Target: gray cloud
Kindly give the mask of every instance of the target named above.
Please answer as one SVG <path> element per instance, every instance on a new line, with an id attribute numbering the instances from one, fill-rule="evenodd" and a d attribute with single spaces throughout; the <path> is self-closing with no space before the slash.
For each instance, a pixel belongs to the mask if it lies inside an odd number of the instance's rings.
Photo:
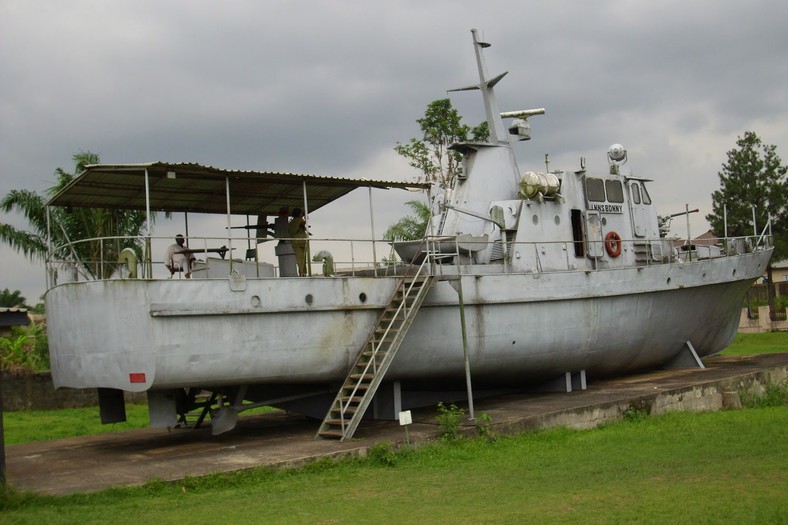
<path id="1" fill-rule="evenodd" d="M 606 169 L 605 152 L 610 143 L 621 142 L 630 150 L 629 168 L 658 181 L 654 196 L 663 212 L 676 212 L 687 203 L 704 211 L 693 218 L 693 228 L 700 234 L 725 153 L 745 130 L 755 131 L 782 154 L 788 141 L 786 60 L 788 5 L 775 1 L 624 2 L 609 0 L 578 2 L 439 1 L 435 2 L 317 1 L 297 5 L 283 1 L 108 2 L 7 1 L 0 5 L 0 159 L 3 171 L 0 194 L 20 188 L 42 191 L 52 184 L 55 167 L 71 168 L 71 154 L 81 150 L 97 151 L 105 162 L 189 161 L 229 168 L 271 170 L 400 179 L 415 175 L 391 150 L 395 143 L 419 134 L 416 122 L 429 101 L 446 96 L 446 90 L 476 82 L 469 29 L 476 26 L 493 46 L 486 55 L 491 72 L 511 71 L 496 90 L 503 110 L 546 106 L 547 115 L 533 119 L 534 140 L 516 148 L 522 168 L 541 168 L 547 152 L 554 168 L 574 169 L 585 156 L 591 169 Z M 31 300 L 44 291 L 43 270 L 2 245 L 4 288 L 19 289 Z M 477 93 L 451 93 L 452 101 L 472 125 L 484 119 Z M 403 200 L 386 195 L 379 199 L 392 223 L 403 212 Z M 350 214 L 347 207 L 319 219 L 324 225 Z M 21 218 L 8 216 L 0 220 L 22 226 Z"/>

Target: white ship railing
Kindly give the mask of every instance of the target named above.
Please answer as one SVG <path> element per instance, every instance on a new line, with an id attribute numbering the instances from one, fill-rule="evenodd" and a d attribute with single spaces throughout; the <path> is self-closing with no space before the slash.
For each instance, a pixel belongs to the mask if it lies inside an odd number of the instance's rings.
<path id="1" fill-rule="evenodd" d="M 583 256 L 575 255 L 575 241 L 507 242 L 502 258 L 490 261 L 489 266 L 496 266 L 504 273 L 598 270 L 604 266 L 593 263 L 597 259 L 606 259 L 606 268 L 662 265 L 736 256 L 771 248 L 772 236 L 762 233 L 743 237 L 697 239 L 691 243 L 677 239 L 621 240 L 621 256 L 612 258 L 605 253 L 604 241 L 582 241 Z M 55 247 L 46 261 L 48 289 L 61 283 L 129 277 L 129 262 L 138 264 L 137 277 L 143 279 L 168 278 L 163 259 L 166 248 L 175 240 L 171 237 L 106 237 L 81 240 Z M 325 261 L 312 261 L 312 255 L 325 251 L 331 255 L 331 276 L 389 276 L 401 273 L 403 264 L 390 248 L 391 241 L 330 238 L 319 239 L 311 238 L 308 264 L 313 276 L 323 276 Z M 187 244 L 197 259 L 207 261 L 210 257 L 266 266 L 273 269 L 275 278 L 279 274 L 274 248 L 282 239 L 266 239 L 256 245 L 255 239 L 216 237 L 188 237 Z M 434 257 L 434 274 L 464 274 L 478 271 L 477 255 L 494 246 L 496 242 L 475 240 L 443 236 L 426 238 L 424 250 Z M 121 262 L 120 257 L 124 247 L 132 247 L 135 260 Z M 535 263 L 526 270 L 513 259 L 519 256 Z M 587 255 L 592 244 L 594 252 L 603 255 L 596 258 Z M 634 262 L 633 255 L 639 250 L 646 254 Z M 389 253 L 378 261 L 373 259 L 375 253 Z M 543 254 L 558 252 L 565 254 L 560 258 Z"/>
<path id="2" fill-rule="evenodd" d="M 46 260 L 48 289 L 63 282 L 76 282 L 129 277 L 129 263 L 120 259 L 124 248 L 130 248 L 133 253 L 132 263 L 138 266 L 137 277 L 141 279 L 156 279 L 170 277 L 164 265 L 164 256 L 167 249 L 175 240 L 172 236 L 133 237 L 117 236 L 85 239 L 53 247 Z M 332 238 L 310 238 L 307 263 L 313 276 L 324 276 L 324 260 L 316 261 L 311 258 L 322 251 L 331 255 L 332 274 L 346 276 L 383 276 L 395 274 L 402 263 L 394 255 L 388 240 L 375 240 Z M 275 253 L 275 246 L 281 241 L 289 241 L 293 239 L 262 239 L 259 245 L 255 239 L 240 238 L 188 236 L 185 244 L 199 261 L 205 262 L 210 258 L 217 258 L 238 263 L 256 264 L 274 269 L 275 276 L 279 275 L 278 260 Z M 376 252 L 389 254 L 377 261 L 373 259 Z"/>

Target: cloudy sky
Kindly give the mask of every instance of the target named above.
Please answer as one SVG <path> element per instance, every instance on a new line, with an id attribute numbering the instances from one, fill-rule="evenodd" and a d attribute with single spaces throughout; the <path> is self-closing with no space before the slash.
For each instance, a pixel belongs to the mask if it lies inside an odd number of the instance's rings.
<path id="1" fill-rule="evenodd" d="M 606 170 L 607 146 L 620 141 L 629 150 L 629 167 L 635 175 L 653 178 L 652 194 L 662 214 L 682 211 L 686 203 L 702 212 L 693 216 L 693 234 L 703 233 L 721 165 L 743 131 L 753 131 L 788 158 L 788 3 L 782 0 L 598 1 L 327 0 L 297 1 L 245 0 L 213 1 L 1 0 L 0 13 L 0 196 L 12 189 L 43 191 L 53 184 L 55 167 L 73 170 L 72 154 L 82 150 L 98 153 L 105 163 L 193 162 L 225 168 L 310 173 L 321 175 L 408 180 L 416 174 L 391 148 L 419 134 L 416 122 L 430 101 L 447 96 L 445 90 L 477 82 L 470 30 L 475 27 L 492 46 L 486 55 L 490 73 L 511 72 L 496 88 L 501 111 L 545 106 L 548 114 L 532 119 L 534 140 L 516 146 L 521 169 L 543 170 L 544 153 L 551 154 L 551 168 L 571 170 L 586 156 L 589 170 Z M 4 246 L 0 247 L 0 288 L 19 289 L 32 305 L 44 291 L 44 269 Z M 469 125 L 484 119 L 477 91 L 450 94 Z M 380 231 L 406 212 L 400 199 L 386 195 L 376 206 L 392 208 L 377 226 Z M 315 212 L 313 234 L 330 236 L 327 226 L 351 208 Z M 26 227 L 20 216 L 3 215 L 0 221 Z M 687 227 L 674 221 L 674 232 L 681 235 Z"/>

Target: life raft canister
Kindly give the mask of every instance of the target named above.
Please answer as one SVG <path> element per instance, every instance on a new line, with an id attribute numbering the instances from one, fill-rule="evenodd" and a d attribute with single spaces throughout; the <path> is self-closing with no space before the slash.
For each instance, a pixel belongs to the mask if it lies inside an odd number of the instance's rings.
<path id="1" fill-rule="evenodd" d="M 612 257 L 618 257 L 621 253 L 622 248 L 620 235 L 613 231 L 609 231 L 605 237 L 605 248 L 608 254 Z"/>
<path id="2" fill-rule="evenodd" d="M 138 261 L 137 256 L 133 249 L 126 247 L 120 252 L 118 260 L 119 263 L 127 265 L 128 269 L 128 279 L 136 279 L 138 275 L 137 274 L 137 267 Z"/>

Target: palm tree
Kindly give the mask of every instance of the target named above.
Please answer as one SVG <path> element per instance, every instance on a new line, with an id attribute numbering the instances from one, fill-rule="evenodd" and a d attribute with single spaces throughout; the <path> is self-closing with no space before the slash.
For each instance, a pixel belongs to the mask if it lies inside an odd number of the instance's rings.
<path id="1" fill-rule="evenodd" d="M 22 296 L 20 291 L 16 290 L 12 292 L 7 288 L 0 292 L 0 307 L 16 308 L 17 307 L 23 308 L 27 308 L 26 302 L 26 298 Z"/>
<path id="2" fill-rule="evenodd" d="M 428 205 L 420 201 L 412 200 L 405 203 L 413 210 L 416 216 L 408 215 L 402 218 L 396 223 L 390 226 L 383 235 L 384 239 L 391 240 L 418 240 L 424 237 L 430 217 L 430 210 Z"/>
<path id="3" fill-rule="evenodd" d="M 126 238 L 115 241 L 99 241 L 101 237 L 119 236 L 134 237 L 138 236 L 145 222 L 145 212 L 133 210 L 116 210 L 85 208 L 76 209 L 53 207 L 50 211 L 50 231 L 53 259 L 75 264 L 91 277 L 108 278 L 117 267 L 113 264 L 101 264 L 101 261 L 117 261 L 121 250 L 127 247 L 133 248 L 139 255 L 141 241 L 133 238 Z M 8 224 L 0 224 L 0 240 L 32 260 L 45 261 L 48 255 L 47 240 L 47 216 L 46 203 L 47 197 L 54 195 L 71 182 L 87 165 L 100 163 L 99 155 L 89 152 L 80 152 L 72 156 L 76 166 L 73 174 L 60 168 L 56 169 L 57 182 L 42 195 L 28 190 L 11 190 L 0 202 L 0 210 L 6 213 L 17 211 L 27 219 L 30 226 L 29 230 L 18 229 Z M 69 246 L 71 242 L 81 239 L 98 239 L 79 243 Z"/>

